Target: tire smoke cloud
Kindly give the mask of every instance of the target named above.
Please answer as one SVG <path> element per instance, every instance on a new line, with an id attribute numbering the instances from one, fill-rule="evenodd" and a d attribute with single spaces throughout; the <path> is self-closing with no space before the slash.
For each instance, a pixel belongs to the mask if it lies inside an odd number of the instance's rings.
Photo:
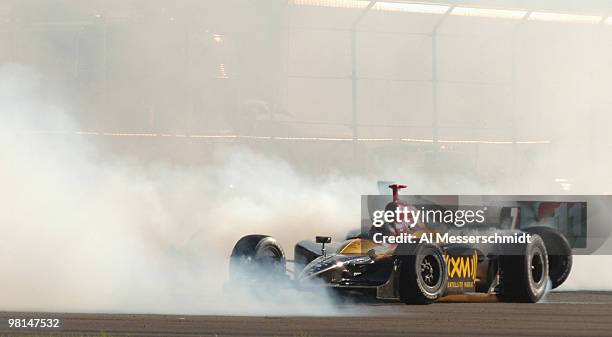
<path id="1" fill-rule="evenodd" d="M 82 137 L 41 135 L 20 131 L 33 129 L 37 120 L 27 120 L 24 116 L 43 116 L 54 123 L 56 130 L 72 130 L 75 126 L 63 109 L 51 105 L 39 94 L 36 73 L 25 67 L 13 65 L 0 68 L 0 124 L 2 128 L 0 135 L 0 199 L 2 203 L 0 215 L 0 269 L 4 270 L 0 285 L 6 291 L 2 297 L 2 310 L 73 312 L 125 312 L 154 313 L 312 315 L 338 313 L 331 296 L 323 293 L 306 296 L 290 290 L 262 289 L 255 295 L 234 288 L 229 291 L 241 295 L 228 297 L 223 294 L 223 286 L 227 278 L 228 257 L 233 245 L 243 235 L 259 231 L 277 237 L 290 253 L 296 240 L 310 238 L 317 234 L 344 235 L 354 223 L 353 215 L 359 215 L 359 192 L 366 189 L 362 179 L 335 176 L 313 179 L 302 176 L 281 160 L 268 158 L 240 148 L 216 155 L 217 166 L 206 169 L 173 166 L 163 162 L 141 165 L 98 148 Z"/>
<path id="2" fill-rule="evenodd" d="M 85 13 L 96 22 L 81 30 L 13 30 L 15 40 L 29 42 L 3 45 L 3 52 L 28 66 L 4 65 L 0 70 L 0 219 L 0 265 L 3 309 L 7 310 L 237 314 L 309 314 L 340 313 L 330 300 L 307 300 L 289 291 L 271 304 L 248 295 L 230 299 L 221 296 L 231 247 L 244 234 L 257 233 L 274 235 L 290 255 L 294 241 L 321 235 L 342 238 L 348 230 L 359 227 L 359 194 L 377 194 L 376 180 L 406 182 L 409 194 L 595 194 L 612 192 L 609 131 L 610 48 L 607 27 L 554 23 L 528 22 L 515 32 L 508 21 L 475 23 L 452 17 L 439 42 L 438 136 L 448 140 L 546 140 L 551 144 L 478 144 L 445 143 L 436 149 L 395 140 L 403 137 L 430 139 L 431 110 L 430 38 L 385 33 L 375 25 L 359 27 L 359 72 L 372 78 L 359 83 L 357 123 L 366 124 L 359 135 L 372 139 L 395 139 L 391 142 L 365 142 L 357 147 L 345 142 L 224 145 L 205 150 L 176 143 L 156 147 L 134 140 L 104 141 L 73 133 L 79 129 L 115 132 L 220 133 L 269 136 L 352 136 L 346 127 L 334 124 L 351 123 L 348 75 L 350 36 L 341 29 L 285 30 L 286 26 L 318 26 L 282 1 L 188 1 L 177 3 L 158 1 L 110 2 L 65 1 L 40 7 L 40 1 L 18 1 L 11 14 L 35 22 L 57 22 Z M 611 290 L 612 273 L 601 269 L 610 262 L 607 256 L 577 256 L 571 276 L 561 289 Z M 94 11 L 99 7 L 135 16 L 135 21 L 102 37 L 107 13 Z M 327 122 L 320 125 L 275 124 L 276 119 L 290 121 L 310 118 Z M 382 19 L 391 31 L 402 31 L 405 22 Z M 168 153 L 193 160 L 164 160 Z M 40 131 L 62 131 L 68 134 L 36 133 Z M 316 82 L 316 76 L 333 78 Z"/>

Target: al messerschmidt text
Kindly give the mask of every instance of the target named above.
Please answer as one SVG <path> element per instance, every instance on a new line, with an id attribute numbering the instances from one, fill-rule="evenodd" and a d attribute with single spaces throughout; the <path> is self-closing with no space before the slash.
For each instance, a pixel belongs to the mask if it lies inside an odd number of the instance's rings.
<path id="1" fill-rule="evenodd" d="M 507 235 L 501 235 L 497 233 L 486 235 L 451 235 L 448 233 L 425 233 L 418 235 L 420 236 L 410 233 L 404 233 L 397 235 L 384 235 L 381 233 L 374 234 L 372 238 L 375 243 L 380 244 L 424 243 L 439 243 L 462 244 L 518 244 L 531 243 L 531 234 L 523 232 L 521 233 L 515 233 Z"/>

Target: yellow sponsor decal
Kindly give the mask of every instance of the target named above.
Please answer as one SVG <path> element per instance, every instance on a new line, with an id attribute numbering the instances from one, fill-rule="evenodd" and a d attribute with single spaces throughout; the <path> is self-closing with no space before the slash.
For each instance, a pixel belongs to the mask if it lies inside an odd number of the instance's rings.
<path id="1" fill-rule="evenodd" d="M 463 288 L 468 287 L 473 287 L 477 276 L 477 267 L 478 257 L 476 252 L 471 256 L 455 256 L 444 255 L 444 257 L 447 267 L 449 279 L 448 286 L 451 287 L 459 287 Z M 457 280 L 449 281 L 454 278 L 463 279 L 458 281 Z"/>

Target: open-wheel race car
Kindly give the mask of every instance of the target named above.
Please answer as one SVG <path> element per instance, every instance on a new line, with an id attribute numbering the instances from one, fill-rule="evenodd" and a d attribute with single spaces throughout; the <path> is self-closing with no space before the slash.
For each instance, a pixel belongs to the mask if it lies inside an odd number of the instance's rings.
<path id="1" fill-rule="evenodd" d="M 485 294 L 504 302 L 538 302 L 548 289 L 559 287 L 567 278 L 572 268 L 572 248 L 564 235 L 554 228 L 543 226 L 533 226 L 521 229 L 514 227 L 505 229 L 505 233 L 530 233 L 531 241 L 513 246 L 513 253 L 507 253 L 497 245 L 424 243 L 384 244 L 375 243 L 371 234 L 363 231 L 353 231 L 341 242 L 333 242 L 328 236 L 318 236 L 312 241 L 306 240 L 295 243 L 293 260 L 288 260 L 282 248 L 274 238 L 266 235 L 246 235 L 235 244 L 230 257 L 230 281 L 255 287 L 271 287 L 276 282 L 292 285 L 299 288 L 325 287 L 342 292 L 372 295 L 381 300 L 399 300 L 409 304 L 427 304 L 457 295 L 472 294 Z M 386 210 L 406 205 L 398 196 L 401 185 L 392 185 L 394 199 L 387 204 Z M 502 211 L 511 223 L 516 224 L 516 214 Z M 294 268 L 286 268 L 291 262 Z"/>

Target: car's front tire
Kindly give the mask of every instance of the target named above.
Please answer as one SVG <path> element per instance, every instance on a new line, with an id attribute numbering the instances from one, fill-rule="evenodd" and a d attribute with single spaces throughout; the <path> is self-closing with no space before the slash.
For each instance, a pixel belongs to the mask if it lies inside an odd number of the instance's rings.
<path id="1" fill-rule="evenodd" d="M 263 235 L 248 235 L 243 237 L 237 242 L 232 251 L 230 258 L 229 273 L 230 281 L 263 281 L 273 279 L 284 278 L 286 275 L 286 263 L 284 251 L 275 239 L 269 236 Z"/>

